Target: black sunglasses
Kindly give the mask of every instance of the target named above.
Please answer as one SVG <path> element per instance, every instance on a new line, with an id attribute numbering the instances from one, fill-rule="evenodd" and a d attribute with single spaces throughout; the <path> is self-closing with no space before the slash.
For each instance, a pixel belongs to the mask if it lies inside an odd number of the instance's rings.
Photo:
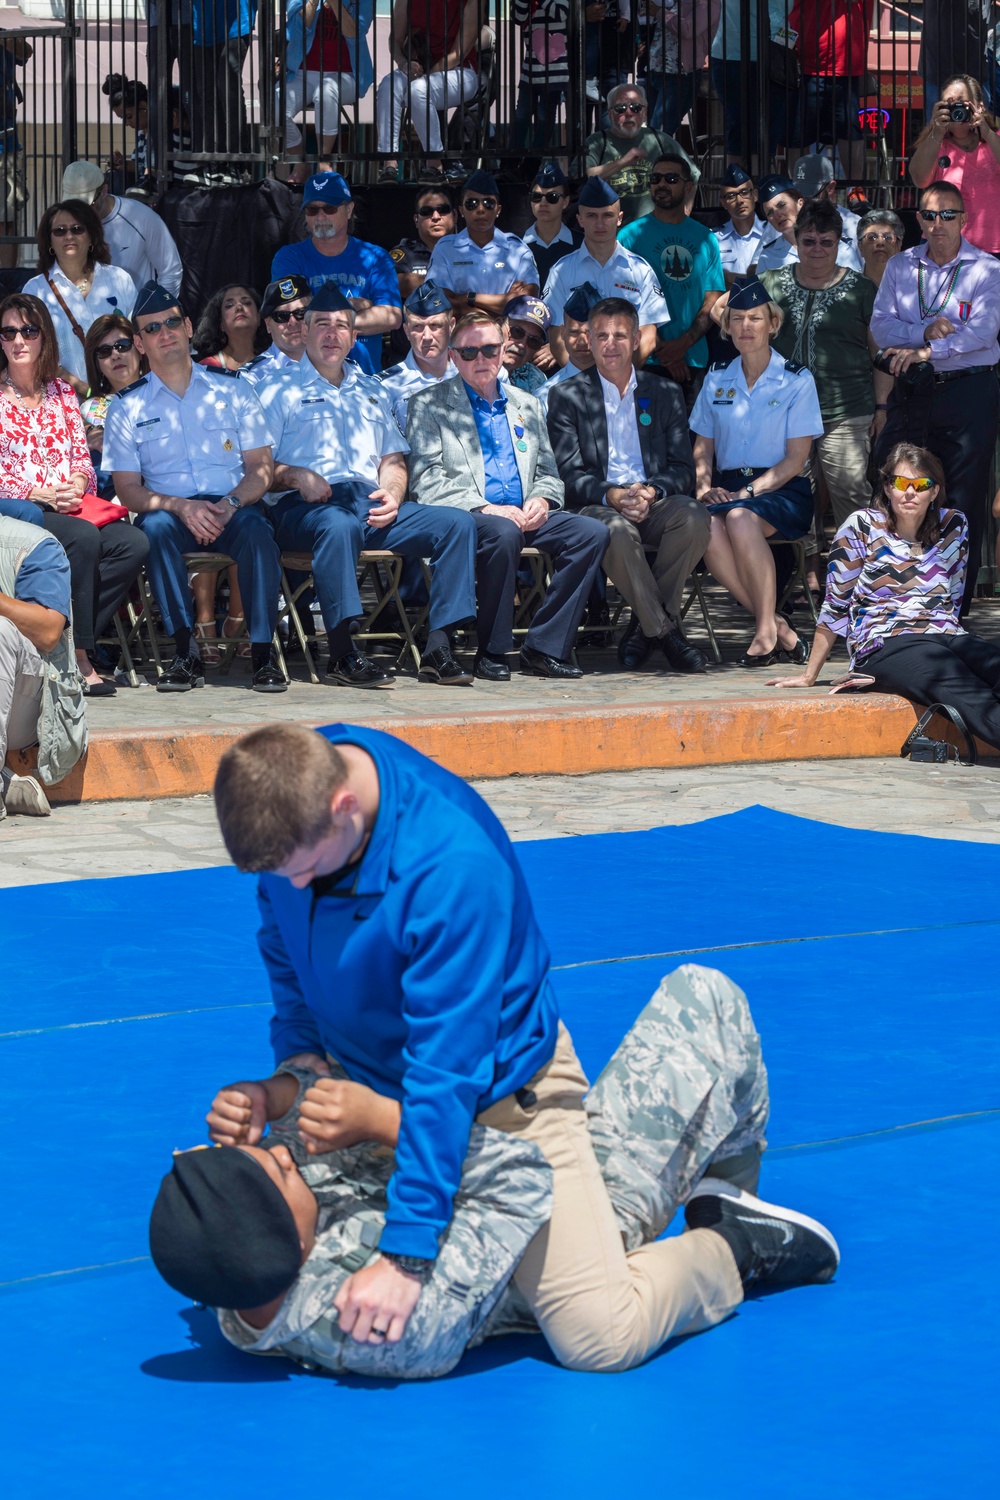
<path id="1" fill-rule="evenodd" d="M 69 226 L 53 226 L 50 231 L 52 236 L 61 238 L 67 235 L 72 235 L 78 237 L 87 234 L 85 226 L 78 224 L 73 224 Z"/>
<path id="2" fill-rule="evenodd" d="M 618 105 L 612 108 L 611 112 L 618 115 L 624 115 L 625 113 L 638 114 L 645 110 L 646 104 L 636 102 Z"/>
<path id="3" fill-rule="evenodd" d="M 926 222 L 931 223 L 940 218 L 943 222 L 952 222 L 958 217 L 961 211 L 957 210 L 928 210 L 922 209 L 918 211 L 920 219 Z"/>
<path id="4" fill-rule="evenodd" d="M 102 344 L 96 347 L 94 351 L 95 357 L 100 360 L 108 358 L 113 352 L 126 353 L 134 347 L 132 340 L 123 338 L 110 343 Z"/>
<path id="5" fill-rule="evenodd" d="M 0 330 L 0 338 L 6 343 L 12 343 L 19 334 L 26 340 L 32 341 L 40 337 L 41 329 L 39 325 L 27 324 L 22 326 L 4 325 Z"/>
<path id="6" fill-rule="evenodd" d="M 139 336 L 143 337 L 148 334 L 157 334 L 162 328 L 175 329 L 181 326 L 184 320 L 181 315 L 172 315 L 171 317 L 161 320 L 150 322 L 138 330 Z"/>
<path id="7" fill-rule="evenodd" d="M 306 309 L 278 309 L 268 315 L 271 319 L 280 325 L 286 325 L 292 318 L 301 323 L 304 320 Z"/>
<path id="8" fill-rule="evenodd" d="M 530 195 L 530 201 L 534 204 L 539 204 L 544 201 L 548 203 L 554 205 L 560 202 L 565 195 L 560 191 L 532 191 Z"/>
<path id="9" fill-rule="evenodd" d="M 498 199 L 494 197 L 488 196 L 481 198 L 477 196 L 471 196 L 463 199 L 462 206 L 464 211 L 475 211 L 481 205 L 487 211 L 494 211 L 498 206 Z"/>
<path id="10" fill-rule="evenodd" d="M 434 204 L 420 207 L 416 211 L 417 216 L 421 218 L 428 219 L 436 215 L 443 216 L 449 216 L 454 214 L 455 210 L 450 204 L 446 205 L 442 204 Z"/>
<path id="11" fill-rule="evenodd" d="M 671 185 L 675 185 L 683 180 L 682 174 L 674 172 L 672 173 L 651 173 L 649 181 L 654 186 L 663 183 Z"/>
<path id="12" fill-rule="evenodd" d="M 453 350 L 465 363 L 472 363 L 480 355 L 489 360 L 496 357 L 502 346 L 498 342 L 475 346 L 453 346 Z"/>

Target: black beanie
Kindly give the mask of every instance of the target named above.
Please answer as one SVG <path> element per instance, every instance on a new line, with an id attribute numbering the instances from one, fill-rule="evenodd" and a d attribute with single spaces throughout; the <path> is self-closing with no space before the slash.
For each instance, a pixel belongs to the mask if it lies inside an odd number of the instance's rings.
<path id="1" fill-rule="evenodd" d="M 297 1277 L 302 1258 L 298 1231 L 289 1205 L 259 1162 L 243 1151 L 232 1147 L 197 1149 L 176 1154 L 172 1170 L 163 1179 L 151 1214 L 149 1234 L 150 1252 L 157 1269 L 170 1286 L 190 1299 L 216 1308 L 247 1309 L 264 1305 L 288 1289 Z"/>

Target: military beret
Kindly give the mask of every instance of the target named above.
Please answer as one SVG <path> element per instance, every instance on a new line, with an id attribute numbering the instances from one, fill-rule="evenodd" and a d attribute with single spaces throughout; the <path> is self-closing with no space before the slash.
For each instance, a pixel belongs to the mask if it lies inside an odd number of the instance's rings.
<path id="1" fill-rule="evenodd" d="M 315 174 L 306 181 L 303 191 L 303 207 L 315 201 L 336 207 L 353 200 L 349 184 L 341 174 L 332 171 Z"/>
<path id="2" fill-rule="evenodd" d="M 434 280 L 427 279 L 418 286 L 407 298 L 404 303 L 404 308 L 416 317 L 427 318 L 444 313 L 450 314 L 452 310 L 451 304 L 444 292 Z"/>
<path id="3" fill-rule="evenodd" d="M 538 297 L 520 295 L 508 302 L 504 308 L 504 318 L 532 323 L 545 333 L 551 322 L 551 314 L 543 302 Z"/>
<path id="4" fill-rule="evenodd" d="M 771 174 L 761 179 L 758 185 L 758 201 L 762 205 L 771 198 L 785 192 L 800 196 L 800 191 L 786 174 Z"/>
<path id="5" fill-rule="evenodd" d="M 477 193 L 489 195 L 499 198 L 499 189 L 495 177 L 489 172 L 480 169 L 472 172 L 463 184 L 461 191 L 463 196 L 467 193 Z"/>
<path id="6" fill-rule="evenodd" d="M 543 165 L 532 181 L 532 185 L 548 189 L 552 189 L 568 185 L 568 179 L 557 164 L 549 162 Z"/>
<path id="7" fill-rule="evenodd" d="M 328 279 L 314 294 L 308 310 L 313 313 L 343 310 L 354 311 L 353 303 L 344 294 L 336 282 Z"/>
<path id="8" fill-rule="evenodd" d="M 752 180 L 749 174 L 740 166 L 734 163 L 729 166 L 723 175 L 721 181 L 722 186 L 728 188 L 737 188 Z"/>
<path id="9" fill-rule="evenodd" d="M 729 295 L 728 306 L 730 310 L 746 310 L 768 303 L 771 299 L 766 288 L 756 275 L 734 279 Z"/>
<path id="10" fill-rule="evenodd" d="M 593 208 L 600 208 L 614 205 L 619 202 L 619 197 L 610 184 L 600 177 L 596 176 L 590 176 L 582 187 L 578 196 L 578 207 Z"/>
<path id="11" fill-rule="evenodd" d="M 174 1289 L 193 1300 L 216 1308 L 243 1309 L 263 1306 L 288 1289 L 297 1278 L 302 1256 L 298 1230 L 288 1202 L 260 1163 L 244 1151 L 231 1147 L 195 1149 L 176 1154 L 172 1169 L 163 1179 L 151 1214 L 149 1230 L 150 1255 L 161 1276 Z"/>
<path id="12" fill-rule="evenodd" d="M 133 319 L 139 316 L 162 312 L 175 308 L 180 309 L 179 297 L 155 280 L 148 280 L 138 290 L 132 312 Z"/>
<path id="13" fill-rule="evenodd" d="M 260 311 L 262 318 L 268 318 L 284 303 L 310 298 L 313 292 L 307 278 L 299 274 L 294 274 L 275 281 L 270 282 L 266 288 L 262 299 Z"/>
<path id="14" fill-rule="evenodd" d="M 568 316 L 576 322 L 586 322 L 590 311 L 602 299 L 602 295 L 592 283 L 588 281 L 581 285 L 573 288 L 563 305 L 564 316 Z"/>

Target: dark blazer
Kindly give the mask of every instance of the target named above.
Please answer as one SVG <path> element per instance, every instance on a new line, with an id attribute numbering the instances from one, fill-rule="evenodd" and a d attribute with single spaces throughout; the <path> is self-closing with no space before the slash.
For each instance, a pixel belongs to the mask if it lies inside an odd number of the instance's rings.
<path id="1" fill-rule="evenodd" d="M 568 510 L 603 504 L 607 486 L 608 444 L 603 389 L 596 367 L 554 385 L 549 395 L 547 413 L 549 435 L 559 472 L 565 485 L 565 503 Z M 637 403 L 637 420 L 641 451 L 648 483 L 661 487 L 666 494 L 694 495 L 695 471 L 688 424 L 682 395 L 674 383 L 641 370 L 637 374 L 636 400 L 649 401 L 645 409 L 652 419 L 648 426 L 638 422 L 640 411 Z"/>

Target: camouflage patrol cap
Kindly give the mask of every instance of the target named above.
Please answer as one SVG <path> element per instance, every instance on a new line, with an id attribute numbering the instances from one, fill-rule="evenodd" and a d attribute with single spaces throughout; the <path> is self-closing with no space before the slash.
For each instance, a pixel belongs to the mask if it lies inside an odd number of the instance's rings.
<path id="1" fill-rule="evenodd" d="M 260 1163 L 241 1149 L 225 1147 L 178 1152 L 171 1171 L 163 1179 L 152 1211 L 149 1230 L 150 1253 L 159 1273 L 170 1286 L 192 1300 L 222 1309 L 248 1309 L 264 1305 L 288 1289 L 298 1276 L 302 1257 L 298 1231 L 289 1205 Z"/>

